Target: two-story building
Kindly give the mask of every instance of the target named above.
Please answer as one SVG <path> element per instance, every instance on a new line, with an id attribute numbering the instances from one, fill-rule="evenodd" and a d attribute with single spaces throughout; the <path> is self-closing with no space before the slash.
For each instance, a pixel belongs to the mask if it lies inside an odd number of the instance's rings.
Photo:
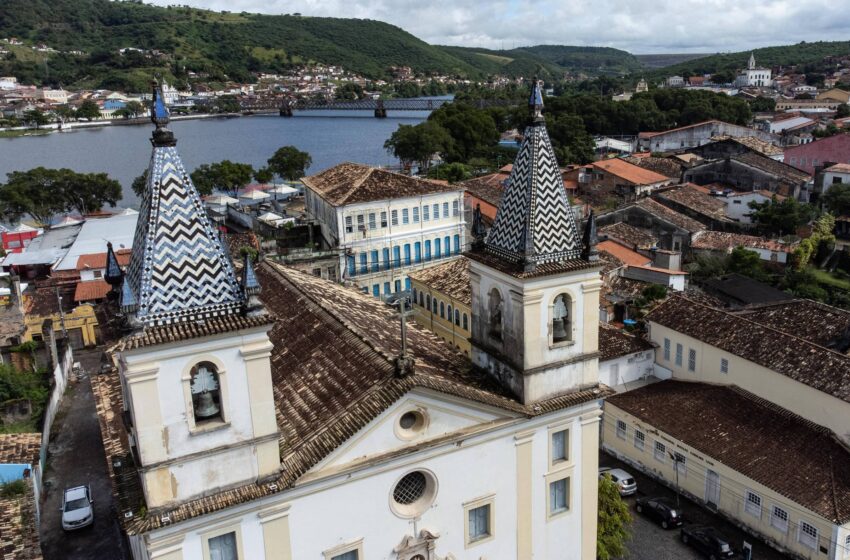
<path id="1" fill-rule="evenodd" d="M 464 211 L 464 189 L 441 182 L 411 177 L 381 169 L 353 163 L 344 163 L 304 179 L 306 210 L 322 224 L 324 237 L 340 250 L 340 266 L 342 281 L 350 281 L 363 291 L 379 297 L 411 289 L 408 273 L 459 255 L 464 249 L 466 242 Z"/>

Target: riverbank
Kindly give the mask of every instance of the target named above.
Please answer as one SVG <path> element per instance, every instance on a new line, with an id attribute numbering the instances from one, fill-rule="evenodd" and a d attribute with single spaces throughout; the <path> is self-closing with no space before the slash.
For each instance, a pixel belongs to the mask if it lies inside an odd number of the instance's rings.
<path id="1" fill-rule="evenodd" d="M 40 136 L 50 134 L 54 130 L 36 129 L 0 129 L 0 138 L 15 138 L 25 136 Z"/>

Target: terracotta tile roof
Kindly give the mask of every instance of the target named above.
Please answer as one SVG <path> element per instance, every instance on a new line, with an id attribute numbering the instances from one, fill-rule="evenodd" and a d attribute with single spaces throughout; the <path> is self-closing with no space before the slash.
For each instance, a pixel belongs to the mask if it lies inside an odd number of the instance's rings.
<path id="1" fill-rule="evenodd" d="M 113 351 L 127 351 L 152 345 L 169 343 L 259 327 L 273 323 L 276 319 L 270 315 L 247 317 L 240 315 L 225 315 L 201 321 L 176 323 L 169 325 L 146 327 L 140 334 L 123 338 L 113 349 Z"/>
<path id="2" fill-rule="evenodd" d="M 674 158 L 664 158 L 649 156 L 638 157 L 632 156 L 620 158 L 625 161 L 669 178 L 678 179 L 681 177 L 684 167 L 681 161 Z"/>
<path id="3" fill-rule="evenodd" d="M 601 362 L 632 354 L 643 351 L 652 350 L 654 347 L 651 343 L 644 339 L 628 333 L 612 325 L 605 323 L 600 323 L 599 328 L 599 347 L 601 354 L 599 361 Z"/>
<path id="4" fill-rule="evenodd" d="M 477 251 L 473 250 L 463 254 L 469 258 L 475 260 L 511 276 L 522 279 L 527 278 L 533 278 L 568 272 L 594 268 L 604 266 L 601 262 L 592 263 L 581 259 L 568 260 L 562 261 L 538 264 L 533 271 L 525 271 L 522 265 L 509 262 L 504 259 L 483 251 Z"/>
<path id="5" fill-rule="evenodd" d="M 469 271 L 469 260 L 462 256 L 456 259 L 409 274 L 410 278 L 446 295 L 466 305 L 471 305 L 471 289 Z"/>
<path id="6" fill-rule="evenodd" d="M 850 173 L 850 164 L 842 163 L 838 163 L 826 169 L 825 171 L 835 172 L 842 173 Z"/>
<path id="7" fill-rule="evenodd" d="M 621 276 L 617 276 L 608 283 L 607 293 L 619 301 L 631 300 L 641 295 L 644 289 L 650 285 L 649 283 L 631 279 Z"/>
<path id="8" fill-rule="evenodd" d="M 74 302 L 87 301 L 93 301 L 102 299 L 106 297 L 112 288 L 105 280 L 99 279 L 97 280 L 85 281 L 77 283 L 74 296 Z"/>
<path id="9" fill-rule="evenodd" d="M 27 479 L 27 490 L 23 496 L 8 498 L 0 498 L 0 559 L 7 560 L 42 560 L 42 556 L 36 519 L 34 491 L 32 485 L 32 479 Z"/>
<path id="10" fill-rule="evenodd" d="M 800 299 L 749 308 L 735 313 L 747 319 L 769 327 L 804 339 L 812 343 L 846 353 L 850 342 L 850 311 L 809 300 Z"/>
<path id="11" fill-rule="evenodd" d="M 659 238 L 649 229 L 636 227 L 623 222 L 620 222 L 602 227 L 598 231 L 600 238 L 606 237 L 617 241 L 621 244 L 637 249 L 648 249 L 658 244 Z"/>
<path id="12" fill-rule="evenodd" d="M 784 243 L 780 241 L 767 238 L 727 232 L 709 231 L 705 231 L 695 234 L 690 245 L 694 249 L 730 251 L 735 248 L 741 246 L 748 248 L 755 248 L 779 252 L 792 253 L 799 243 Z"/>
<path id="13" fill-rule="evenodd" d="M 276 493 L 290 487 L 302 475 L 413 388 L 422 387 L 531 417 L 602 398 L 612 392 L 604 386 L 564 394 L 526 407 L 485 372 L 474 368 L 470 361 L 431 332 L 408 323 L 408 345 L 415 361 L 415 373 L 404 377 L 396 376 L 394 359 L 400 352 L 400 334 L 395 312 L 380 301 L 359 292 L 277 264 L 264 263 L 255 270 L 263 288 L 261 299 L 277 320 L 269 335 L 274 346 L 271 359 L 272 377 L 277 423 L 281 432 L 280 447 L 283 472 L 274 483 L 252 483 L 139 516 L 143 503 L 138 474 L 133 467 L 121 414 L 123 407 L 117 370 L 92 377 L 111 476 L 121 511 L 133 511 L 137 516 L 121 519 L 128 534 L 139 534 L 163 526 L 163 515 L 175 523 Z M 120 473 L 115 471 L 110 458 L 119 456 L 126 461 Z"/>
<path id="14" fill-rule="evenodd" d="M 760 139 L 756 137 L 739 137 L 733 136 L 719 135 L 711 138 L 712 142 L 731 141 L 746 147 L 752 150 L 767 156 L 781 155 L 785 152 L 782 148 Z"/>
<path id="15" fill-rule="evenodd" d="M 663 131 L 648 131 L 639 133 L 639 138 L 651 138 L 655 136 L 688 129 L 693 128 L 700 127 L 708 124 L 721 123 L 723 121 L 715 120 L 710 120 L 702 122 Z"/>
<path id="16" fill-rule="evenodd" d="M 92 269 L 102 269 L 106 268 L 106 262 L 107 252 L 102 253 L 84 254 L 79 256 L 77 261 L 76 268 L 78 271 Z M 132 251 L 131 249 L 118 249 L 115 253 L 119 266 L 125 267 L 129 264 Z"/>
<path id="17" fill-rule="evenodd" d="M 302 182 L 333 206 L 422 195 L 427 194 L 458 191 L 461 187 L 430 180 L 416 178 L 365 165 L 350 163 L 342 163 L 312 176 L 303 178 Z"/>
<path id="18" fill-rule="evenodd" d="M 681 296 L 674 296 L 651 311 L 647 319 L 757 364 L 842 400 L 850 402 L 850 357 L 812 343 L 803 338 L 777 330 L 739 315 L 700 304 Z"/>
<path id="19" fill-rule="evenodd" d="M 842 524 L 850 520 L 850 452 L 836 440 L 831 432 L 737 387 L 667 380 L 607 398 L 606 407 L 612 405 L 772 490 L 832 522 Z"/>
<path id="20" fill-rule="evenodd" d="M 661 191 L 658 191 L 655 195 L 659 201 L 670 201 L 681 206 L 692 210 L 712 220 L 723 221 L 731 221 L 726 215 L 726 204 L 721 200 L 706 193 L 695 186 L 687 185 L 676 187 Z"/>
<path id="21" fill-rule="evenodd" d="M 782 162 L 774 160 L 761 154 L 753 152 L 749 152 L 732 156 L 732 159 L 775 176 L 780 179 L 796 184 L 808 181 L 811 177 L 810 175 Z"/>
<path id="22" fill-rule="evenodd" d="M 707 226 L 701 222 L 674 210 L 650 198 L 643 198 L 634 205 L 641 208 L 654 216 L 691 233 L 706 230 Z"/>
<path id="23" fill-rule="evenodd" d="M 18 433 L 14 434 L 0 434 L 0 464 L 26 464 L 30 465 L 38 463 L 42 438 L 40 433 Z"/>
<path id="24" fill-rule="evenodd" d="M 598 250 L 606 252 L 624 264 L 641 267 L 648 265 L 653 261 L 649 258 L 613 241 L 602 241 L 597 246 Z"/>
<path id="25" fill-rule="evenodd" d="M 457 184 L 472 195 L 498 208 L 505 190 L 505 181 L 509 178 L 509 173 L 503 173 L 499 172 L 471 179 Z"/>
<path id="26" fill-rule="evenodd" d="M 662 182 L 669 181 L 670 178 L 650 170 L 638 166 L 619 158 L 613 158 L 594 162 L 590 164 L 594 167 L 616 176 L 621 179 L 636 185 L 649 185 Z"/>

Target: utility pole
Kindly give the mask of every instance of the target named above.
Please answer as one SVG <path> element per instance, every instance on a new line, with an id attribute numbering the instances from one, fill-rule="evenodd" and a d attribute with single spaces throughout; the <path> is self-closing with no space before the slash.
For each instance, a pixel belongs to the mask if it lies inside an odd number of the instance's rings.
<path id="1" fill-rule="evenodd" d="M 672 460 L 674 466 L 676 478 L 676 506 L 678 511 L 681 511 L 680 506 L 680 497 L 679 474 L 679 469 L 678 465 L 684 458 L 680 458 L 679 454 L 667 452 Z"/>
<path id="2" fill-rule="evenodd" d="M 58 285 L 55 289 L 55 292 L 59 309 L 60 320 L 61 330 L 62 328 L 63 337 L 67 338 L 67 332 L 65 322 L 65 316 L 62 304 L 62 298 L 59 292 Z"/>

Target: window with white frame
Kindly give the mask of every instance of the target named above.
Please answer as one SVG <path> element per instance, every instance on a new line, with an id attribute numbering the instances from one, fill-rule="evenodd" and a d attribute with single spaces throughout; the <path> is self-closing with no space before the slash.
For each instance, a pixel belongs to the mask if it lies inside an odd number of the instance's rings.
<path id="1" fill-rule="evenodd" d="M 402 209 L 402 223 L 406 225 L 409 224 L 409 211 L 407 208 L 403 208 L 405 209 Z"/>
<path id="2" fill-rule="evenodd" d="M 387 212 L 383 210 L 380 214 L 380 222 L 381 228 L 386 228 L 388 224 L 387 221 Z"/>
<path id="3" fill-rule="evenodd" d="M 357 550 L 352 550 L 338 555 L 332 556 L 330 560 L 360 560 L 359 555 Z"/>
<path id="4" fill-rule="evenodd" d="M 482 505 L 468 509 L 467 518 L 467 544 L 477 543 L 487 539 L 492 536 L 491 504 L 487 503 Z"/>
<path id="5" fill-rule="evenodd" d="M 394 227 L 398 225 L 398 211 L 396 210 L 391 210 L 391 223 Z"/>
<path id="6" fill-rule="evenodd" d="M 346 216 L 345 219 L 345 229 L 346 233 L 353 233 L 353 221 L 352 216 Z"/>
<path id="7" fill-rule="evenodd" d="M 551 459 L 552 463 L 562 462 L 568 460 L 569 456 L 569 452 L 568 448 L 569 442 L 568 429 L 553 432 L 551 436 Z"/>
<path id="8" fill-rule="evenodd" d="M 676 346 L 675 362 L 676 366 L 677 366 L 681 367 L 683 362 L 683 347 L 682 345 L 677 343 Z"/>
<path id="9" fill-rule="evenodd" d="M 689 349 L 688 360 L 688 370 L 693 372 L 696 368 L 696 349 Z"/>
<path id="10" fill-rule="evenodd" d="M 428 221 L 430 220 L 429 207 L 428 205 L 423 205 L 422 209 L 423 213 L 423 221 Z"/>
<path id="11" fill-rule="evenodd" d="M 659 441 L 656 441 L 654 448 L 654 458 L 659 461 L 664 463 L 666 458 L 666 445 Z"/>
<path id="12" fill-rule="evenodd" d="M 664 338 L 663 345 L 663 359 L 669 362 L 671 355 L 671 342 L 669 338 Z"/>
<path id="13" fill-rule="evenodd" d="M 412 209 L 412 213 L 413 223 L 419 223 L 419 207 L 413 207 Z"/>
<path id="14" fill-rule="evenodd" d="M 850 535 L 845 536 L 844 547 L 844 553 L 845 557 L 850 557 Z"/>
<path id="15" fill-rule="evenodd" d="M 634 436 L 634 447 L 640 450 L 643 450 L 645 446 L 645 440 L 646 438 L 645 433 L 639 430 L 635 429 Z"/>
<path id="16" fill-rule="evenodd" d="M 678 452 L 674 452 L 675 464 L 678 474 L 680 478 L 686 477 L 687 471 L 687 467 L 686 458 L 683 454 Z"/>
<path id="17" fill-rule="evenodd" d="M 616 435 L 621 439 L 625 439 L 627 431 L 627 425 L 625 421 L 621 420 L 616 420 Z"/>
<path id="18" fill-rule="evenodd" d="M 569 478 L 563 478 L 549 483 L 549 514 L 550 516 L 565 512 L 569 509 Z"/>
<path id="19" fill-rule="evenodd" d="M 450 217 L 449 216 L 449 203 L 447 202 L 443 202 L 442 209 L 442 214 L 444 218 Z"/>
<path id="20" fill-rule="evenodd" d="M 376 214 L 374 213 L 369 213 L 369 229 L 374 231 L 377 227 Z"/>
<path id="21" fill-rule="evenodd" d="M 433 204 L 432 208 L 433 212 L 433 218 L 434 220 L 438 220 L 440 218 L 439 205 L 440 204 Z"/>
<path id="22" fill-rule="evenodd" d="M 770 519 L 771 526 L 783 533 L 787 533 L 789 522 L 789 515 L 787 511 L 778 506 L 774 505 L 771 511 L 771 521 Z"/>
<path id="23" fill-rule="evenodd" d="M 745 493 L 745 511 L 750 514 L 758 518 L 762 517 L 761 516 L 762 500 L 761 496 L 751 491 L 747 490 Z"/>
<path id="24" fill-rule="evenodd" d="M 721 373 L 726 374 L 728 374 L 729 368 L 729 364 L 728 359 L 724 358 L 721 358 L 720 365 L 720 369 Z"/>
<path id="25" fill-rule="evenodd" d="M 452 203 L 452 215 L 454 216 L 458 216 L 459 214 L 459 201 L 455 199 Z"/>
<path id="26" fill-rule="evenodd" d="M 818 529 L 814 526 L 802 520 L 800 523 L 798 534 L 798 542 L 812 549 L 816 549 L 818 542 Z"/>
<path id="27" fill-rule="evenodd" d="M 224 534 L 209 538 L 207 541 L 207 546 L 209 554 L 209 560 L 239 560 L 236 532 L 229 532 Z"/>

